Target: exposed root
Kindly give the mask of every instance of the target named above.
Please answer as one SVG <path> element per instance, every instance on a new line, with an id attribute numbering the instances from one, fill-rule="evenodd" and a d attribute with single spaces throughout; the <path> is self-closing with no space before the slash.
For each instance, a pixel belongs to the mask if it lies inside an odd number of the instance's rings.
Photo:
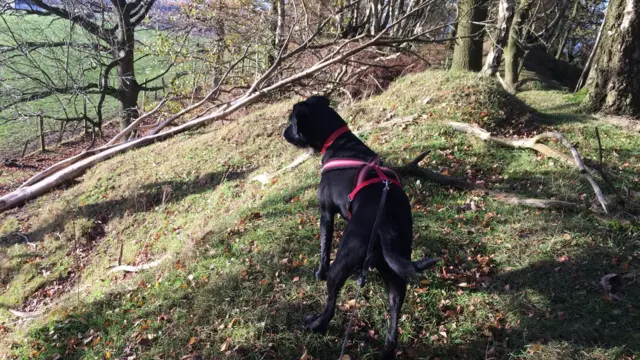
<path id="1" fill-rule="evenodd" d="M 532 149 L 545 155 L 569 163 L 575 163 L 579 171 L 590 183 L 598 200 L 602 207 L 605 213 L 608 213 L 607 205 L 607 201 L 599 185 L 594 179 L 592 175 L 593 170 L 585 165 L 583 160 L 576 148 L 561 132 L 546 132 L 535 136 L 531 138 L 515 140 L 493 136 L 492 137 L 491 133 L 475 125 L 455 122 L 448 122 L 455 130 L 476 136 L 483 140 L 492 142 L 504 147 Z M 542 140 L 552 138 L 557 140 L 571 151 L 572 157 L 538 142 Z"/>
<path id="2" fill-rule="evenodd" d="M 571 202 L 556 200 L 528 198 L 523 198 L 514 194 L 486 189 L 486 188 L 471 183 L 463 179 L 447 176 L 431 170 L 417 166 L 426 156 L 430 152 L 426 151 L 421 154 L 405 166 L 393 168 L 394 171 L 401 175 L 418 177 L 433 183 L 446 186 L 450 186 L 462 190 L 472 190 L 481 191 L 491 196 L 497 200 L 509 204 L 541 209 L 557 209 L 573 211 L 579 211 L 584 209 L 581 205 Z"/>
<path id="3" fill-rule="evenodd" d="M 11 309 L 7 310 L 13 315 L 20 318 L 35 318 L 43 314 L 43 312 L 42 311 L 28 312 L 23 312 Z"/>
<path id="4" fill-rule="evenodd" d="M 157 267 L 159 265 L 169 257 L 168 254 L 160 259 L 150 263 L 136 266 L 124 265 L 117 266 L 110 269 L 107 273 L 107 275 L 112 273 L 121 271 L 126 272 L 137 272 Z"/>

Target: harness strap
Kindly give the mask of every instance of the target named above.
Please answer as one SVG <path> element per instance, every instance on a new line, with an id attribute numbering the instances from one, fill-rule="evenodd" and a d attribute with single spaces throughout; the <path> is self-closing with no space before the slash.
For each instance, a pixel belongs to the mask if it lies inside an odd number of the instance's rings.
<path id="1" fill-rule="evenodd" d="M 360 167 L 356 177 L 354 188 L 348 196 L 349 202 L 353 201 L 358 192 L 367 186 L 382 182 L 391 183 L 401 187 L 402 185 L 397 174 L 390 169 L 379 165 L 380 161 L 378 157 L 375 156 L 367 162 L 356 159 L 332 159 L 322 166 L 322 173 L 327 172 L 325 171 Z M 374 170 L 376 174 L 372 179 L 364 180 L 371 170 Z M 350 205 L 347 210 L 350 218 L 351 216 Z M 393 174 L 389 176 L 385 173 Z M 331 145 L 328 141 L 327 144 Z"/>
<path id="2" fill-rule="evenodd" d="M 399 186 L 402 186 L 400 182 L 398 180 L 387 178 L 389 177 L 384 176 L 384 178 L 380 177 L 367 180 L 356 185 L 356 186 L 353 191 L 349 194 L 349 200 L 352 201 L 355 197 L 357 193 L 365 187 L 376 183 L 385 182 L 389 182 L 395 184 Z"/>
<path id="3" fill-rule="evenodd" d="M 350 131 L 350 129 L 346 125 L 340 128 L 339 128 L 330 135 L 325 142 L 321 150 L 321 153 L 324 154 L 328 148 L 329 147 L 330 147 L 337 138 L 343 134 Z"/>

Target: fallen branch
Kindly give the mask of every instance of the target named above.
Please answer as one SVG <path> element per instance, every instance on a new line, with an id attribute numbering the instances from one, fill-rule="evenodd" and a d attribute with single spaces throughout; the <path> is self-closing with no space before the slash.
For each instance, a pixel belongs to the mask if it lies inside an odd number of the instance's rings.
<path id="1" fill-rule="evenodd" d="M 620 204 L 624 207 L 626 204 L 625 200 L 620 194 L 606 173 L 603 162 L 603 149 L 600 135 L 598 127 L 595 128 L 595 133 L 597 140 L 598 144 L 599 156 L 599 163 L 596 169 L 607 186 L 613 191 L 617 198 Z"/>
<path id="2" fill-rule="evenodd" d="M 313 155 L 314 151 L 310 150 L 297 157 L 293 162 L 271 174 L 267 173 L 263 173 L 250 178 L 250 180 L 260 182 L 263 186 L 269 184 L 274 177 L 290 170 L 294 169 L 307 160 Z M 389 127 L 389 126 L 413 122 L 417 117 L 415 116 L 410 116 L 408 117 L 395 119 L 378 124 L 374 126 L 359 130 L 354 132 L 355 135 L 359 135 L 365 132 L 370 131 L 376 128 Z M 430 151 L 426 151 L 423 155 L 424 155 L 418 162 L 427 156 Z"/>
<path id="3" fill-rule="evenodd" d="M 170 256 L 167 255 L 156 261 L 146 264 L 136 266 L 124 265 L 117 266 L 110 269 L 107 273 L 107 275 L 111 274 L 115 272 L 137 272 L 157 267 Z"/>
<path id="4" fill-rule="evenodd" d="M 16 310 L 10 309 L 7 310 L 13 315 L 17 317 L 24 318 L 35 318 L 43 314 L 43 312 L 42 311 L 28 312 L 24 312 Z"/>
<path id="5" fill-rule="evenodd" d="M 455 122 L 449 122 L 449 125 L 458 131 L 473 135 L 485 141 L 489 141 L 497 144 L 501 146 L 519 149 L 523 148 L 535 150 L 547 156 L 561 160 L 568 163 L 574 162 L 580 172 L 588 181 L 593 189 L 595 194 L 605 213 L 608 213 L 607 206 L 607 201 L 601 189 L 591 174 L 593 170 L 587 167 L 579 153 L 573 144 L 560 132 L 546 132 L 535 136 L 531 138 L 514 140 L 510 139 L 492 136 L 491 133 L 475 125 Z M 556 139 L 571 151 L 573 157 L 571 157 L 538 142 L 549 138 Z"/>
<path id="6" fill-rule="evenodd" d="M 259 181 L 263 186 L 269 184 L 272 178 L 286 171 L 294 169 L 304 162 L 310 158 L 314 151 L 310 150 L 299 156 L 291 163 L 288 165 L 271 174 L 265 173 L 253 177 L 249 180 Z"/>
<path id="7" fill-rule="evenodd" d="M 112 145 L 118 142 L 124 137 L 128 135 L 133 131 L 136 130 L 143 121 L 154 115 L 164 107 L 168 103 L 174 99 L 165 97 L 154 109 L 147 113 L 141 116 L 130 124 L 130 125 L 112 138 L 106 145 Z"/>
<path id="8" fill-rule="evenodd" d="M 53 165 L 39 173 L 35 175 L 22 184 L 18 189 L 21 189 L 32 185 L 53 174 L 78 162 L 86 158 L 101 152 L 109 149 L 116 146 L 104 146 L 96 149 L 88 150 L 64 160 L 61 161 Z M 0 212 L 2 209 L 0 205 Z"/>

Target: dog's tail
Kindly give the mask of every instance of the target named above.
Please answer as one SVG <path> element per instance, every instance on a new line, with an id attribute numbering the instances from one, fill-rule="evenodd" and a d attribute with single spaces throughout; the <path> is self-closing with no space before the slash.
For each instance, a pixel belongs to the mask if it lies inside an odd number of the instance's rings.
<path id="1" fill-rule="evenodd" d="M 395 273 L 406 280 L 415 277 L 418 273 L 423 271 L 436 264 L 441 259 L 437 258 L 427 258 L 417 261 L 411 261 L 394 252 L 391 244 L 383 240 L 382 245 L 383 255 L 386 262 L 392 270 Z"/>

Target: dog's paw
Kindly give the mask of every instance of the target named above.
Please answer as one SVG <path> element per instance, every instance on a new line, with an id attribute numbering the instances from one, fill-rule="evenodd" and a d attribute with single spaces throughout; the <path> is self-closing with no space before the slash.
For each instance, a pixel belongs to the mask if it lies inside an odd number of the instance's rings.
<path id="1" fill-rule="evenodd" d="M 320 316 L 316 315 L 307 315 L 309 316 L 305 316 L 303 320 L 306 328 L 316 333 L 322 333 L 326 332 L 327 328 L 327 326 L 321 322 Z"/>
<path id="2" fill-rule="evenodd" d="M 324 268 L 320 267 L 316 270 L 315 275 L 316 279 L 320 281 L 325 281 L 327 280 L 327 276 L 326 271 Z"/>

